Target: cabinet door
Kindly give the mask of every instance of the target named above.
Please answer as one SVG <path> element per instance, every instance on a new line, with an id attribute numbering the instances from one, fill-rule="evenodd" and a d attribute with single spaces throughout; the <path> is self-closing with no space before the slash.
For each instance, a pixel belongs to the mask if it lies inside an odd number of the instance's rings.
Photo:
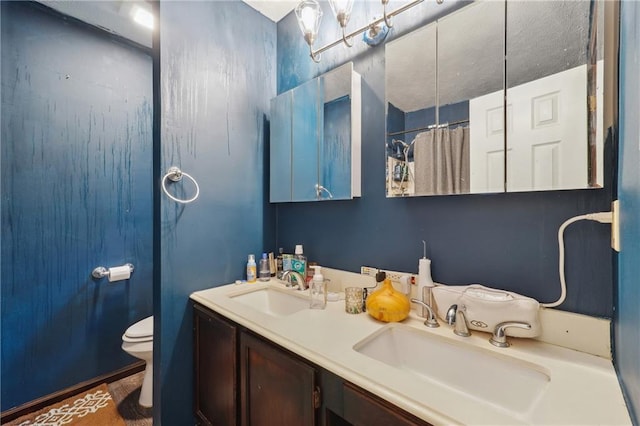
<path id="1" fill-rule="evenodd" d="M 319 99 L 321 80 L 317 78 L 293 89 L 292 128 L 292 195 L 293 201 L 313 201 L 317 199 L 316 188 L 318 181 L 318 145 L 322 139 L 323 110 L 320 106 Z"/>
<path id="2" fill-rule="evenodd" d="M 320 184 L 330 192 L 333 199 L 352 199 L 352 168 L 351 135 L 352 131 L 351 122 L 351 98 L 346 95 L 324 104 L 324 138 L 319 147 L 320 157 Z"/>
<path id="3" fill-rule="evenodd" d="M 292 130 L 291 126 L 292 122 L 292 90 L 276 97 L 271 100 L 270 147 L 270 202 L 287 202 L 292 201 L 291 185 L 292 173 Z"/>
<path id="4" fill-rule="evenodd" d="M 389 403 L 378 398 L 346 382 L 343 389 L 344 393 L 344 419 L 355 426 L 430 426 L 430 424 L 410 414 L 405 412 Z"/>
<path id="5" fill-rule="evenodd" d="M 235 326 L 220 317 L 201 307 L 194 305 L 194 326 L 195 406 L 196 417 L 204 424 L 231 426 L 237 424 L 237 343 L 237 330 Z"/>
<path id="6" fill-rule="evenodd" d="M 240 385 L 241 403 L 241 425 L 246 426 L 310 426 L 316 424 L 316 406 L 318 401 L 316 392 L 315 371 L 312 367 L 275 347 L 246 333 L 240 333 L 240 353 L 241 375 Z"/>

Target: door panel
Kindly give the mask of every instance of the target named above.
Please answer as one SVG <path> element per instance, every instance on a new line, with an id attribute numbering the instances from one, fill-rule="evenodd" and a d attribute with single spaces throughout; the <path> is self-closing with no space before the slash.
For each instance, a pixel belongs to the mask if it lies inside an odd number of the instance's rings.
<path id="1" fill-rule="evenodd" d="M 286 426 L 311 426 L 316 424 L 316 416 L 314 404 L 315 378 L 315 370 L 310 366 L 292 357 L 272 346 L 246 333 L 242 333 L 240 348 L 241 376 L 240 388 L 241 394 L 241 424 L 247 426 L 267 426 L 271 425 Z"/>

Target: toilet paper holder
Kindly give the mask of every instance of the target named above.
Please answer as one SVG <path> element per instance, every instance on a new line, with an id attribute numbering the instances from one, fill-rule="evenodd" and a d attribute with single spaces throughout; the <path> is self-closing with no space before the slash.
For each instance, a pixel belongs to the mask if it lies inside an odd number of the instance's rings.
<path id="1" fill-rule="evenodd" d="M 100 266 L 95 268 L 92 272 L 92 277 L 99 279 L 110 276 L 110 270 L 111 268 L 108 269 L 102 266 Z M 134 265 L 130 263 L 126 263 L 128 264 L 122 265 L 128 267 L 131 275 L 134 271 Z"/>

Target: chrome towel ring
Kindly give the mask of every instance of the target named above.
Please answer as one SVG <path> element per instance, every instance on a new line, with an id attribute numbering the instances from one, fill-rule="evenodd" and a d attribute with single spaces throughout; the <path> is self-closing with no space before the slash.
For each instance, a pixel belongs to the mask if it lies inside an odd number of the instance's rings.
<path id="1" fill-rule="evenodd" d="M 162 179 L 162 188 L 165 194 L 172 200 L 182 204 L 186 204 L 190 203 L 194 201 L 198 198 L 199 194 L 199 185 L 193 177 L 186 173 L 180 170 L 178 167 L 173 166 L 168 169 L 167 175 L 166 173 Z M 194 196 L 192 198 L 183 200 L 184 199 L 179 199 L 171 195 L 166 188 L 166 184 L 167 180 L 171 180 L 173 182 L 179 182 L 183 176 L 187 177 L 189 179 L 194 183 L 196 191 Z"/>

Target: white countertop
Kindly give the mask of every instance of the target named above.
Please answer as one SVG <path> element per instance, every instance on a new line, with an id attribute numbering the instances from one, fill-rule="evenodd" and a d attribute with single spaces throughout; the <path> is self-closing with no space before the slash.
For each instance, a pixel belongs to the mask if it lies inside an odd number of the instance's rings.
<path id="1" fill-rule="evenodd" d="M 273 280 L 267 283 L 247 284 L 231 284 L 192 293 L 191 299 L 293 352 L 413 414 L 433 424 L 461 424 L 490 425 L 507 424 L 626 425 L 631 423 L 614 369 L 610 361 L 599 357 L 530 339 L 507 338 L 513 346 L 503 349 L 495 347 L 488 342 L 490 334 L 477 332 L 466 338 L 454 335 L 450 326 L 441 322 L 440 328 L 428 329 L 414 312 L 402 324 L 458 343 L 472 346 L 537 365 L 551 377 L 540 397 L 526 413 L 517 413 L 447 387 L 417 379 L 411 373 L 395 368 L 355 351 L 352 346 L 388 324 L 376 321 L 365 313 L 354 315 L 345 313 L 343 300 L 328 303 L 325 310 L 304 309 L 285 317 L 274 317 L 233 300 L 228 295 L 270 287 L 285 288 L 281 283 Z M 423 362 L 430 362 L 427 356 Z"/>

